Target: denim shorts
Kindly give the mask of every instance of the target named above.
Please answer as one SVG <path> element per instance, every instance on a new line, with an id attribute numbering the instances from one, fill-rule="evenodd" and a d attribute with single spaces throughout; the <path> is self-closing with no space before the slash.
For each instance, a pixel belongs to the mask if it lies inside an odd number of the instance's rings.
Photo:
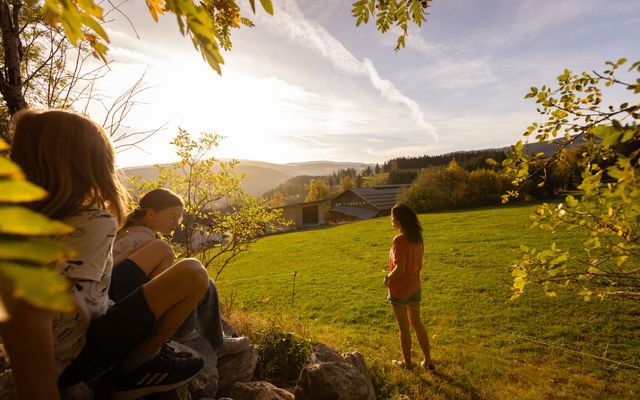
<path id="1" fill-rule="evenodd" d="M 387 296 L 387 301 L 392 304 L 399 305 L 406 305 L 410 302 L 420 302 L 421 300 L 421 290 L 419 289 L 416 293 L 410 296 L 401 298 L 394 298 L 396 297 Z"/>
<path id="2" fill-rule="evenodd" d="M 105 313 L 92 320 L 86 335 L 86 343 L 77 358 L 64 370 L 58 381 L 59 387 L 67 387 L 77 383 L 90 381 L 113 366 L 123 361 L 133 348 L 141 342 L 155 335 L 155 317 L 148 304 L 141 286 L 123 299 L 107 309 Z"/>

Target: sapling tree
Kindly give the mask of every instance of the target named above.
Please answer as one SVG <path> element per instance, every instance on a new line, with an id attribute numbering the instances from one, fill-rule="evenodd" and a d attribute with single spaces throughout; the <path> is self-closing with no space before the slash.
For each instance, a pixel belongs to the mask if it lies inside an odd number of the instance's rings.
<path id="1" fill-rule="evenodd" d="M 572 290 L 587 300 L 595 296 L 601 298 L 612 295 L 622 295 L 640 299 L 640 131 L 638 125 L 640 117 L 640 61 L 626 68 L 627 60 L 623 58 L 615 62 L 606 62 L 607 69 L 601 72 L 575 74 L 567 70 L 557 77 L 557 86 L 532 87 L 526 97 L 536 101 L 538 111 L 547 120 L 531 124 L 523 136 L 528 137 L 534 135 L 537 142 L 548 142 L 557 138 L 562 139 L 554 155 L 547 158 L 540 154 L 533 156 L 523 154 L 523 142 L 513 145 L 514 150 L 502 163 L 516 188 L 505 195 L 503 201 L 518 194 L 518 189 L 533 175 L 542 176 L 539 185 L 545 184 L 545 169 L 555 163 L 577 162 L 581 171 L 579 192 L 567 196 L 560 203 L 545 203 L 537 207 L 531 218 L 531 225 L 549 234 L 561 229 L 570 229 L 579 232 L 581 243 L 578 250 L 565 248 L 554 243 L 547 249 L 536 249 L 522 246 L 523 257 L 515 262 L 513 272 L 513 298 L 518 297 L 529 284 L 539 284 L 548 296 L 556 296 L 556 291 L 562 288 Z M 615 105 L 608 100 L 610 96 L 624 96 L 625 100 Z M 578 154 L 569 150 L 575 143 L 580 143 Z"/>
<path id="2" fill-rule="evenodd" d="M 181 226 L 180 240 L 174 235 L 173 244 L 179 256 L 199 258 L 205 267 L 214 273 L 215 277 L 219 276 L 232 259 L 245 250 L 262 235 L 274 231 L 288 223 L 282 218 L 282 211 L 271 209 L 268 204 L 268 200 L 248 195 L 240 186 L 244 177 L 235 171 L 236 161 L 224 161 L 210 155 L 223 137 L 217 134 L 205 132 L 196 138 L 181 128 L 172 143 L 180 160 L 168 166 L 157 166 L 160 176 L 156 181 L 139 182 L 134 192 L 140 195 L 153 188 L 166 187 L 181 195 L 185 204 L 184 216 Z"/>

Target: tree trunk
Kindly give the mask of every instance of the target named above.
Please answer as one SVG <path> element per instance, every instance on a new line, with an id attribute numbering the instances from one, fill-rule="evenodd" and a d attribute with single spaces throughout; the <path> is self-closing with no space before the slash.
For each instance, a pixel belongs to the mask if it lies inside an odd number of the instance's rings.
<path id="1" fill-rule="evenodd" d="M 10 115 L 12 115 L 27 105 L 23 92 L 22 74 L 21 72 L 22 46 L 19 34 L 20 27 L 19 20 L 20 11 L 24 3 L 22 0 L 0 0 L 0 25 L 2 33 L 2 43 L 4 54 L 4 64 L 0 74 L 0 91 L 7 106 Z"/>

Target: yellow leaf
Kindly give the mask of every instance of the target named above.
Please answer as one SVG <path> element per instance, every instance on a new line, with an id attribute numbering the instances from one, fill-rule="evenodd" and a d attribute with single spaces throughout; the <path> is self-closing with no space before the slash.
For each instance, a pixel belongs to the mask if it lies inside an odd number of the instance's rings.
<path id="1" fill-rule="evenodd" d="M 0 259 L 3 260 L 23 261 L 38 264 L 47 264 L 71 258 L 75 255 L 75 251 L 68 247 L 51 240 L 42 238 L 34 238 L 4 239 L 0 238 Z"/>
<path id="2" fill-rule="evenodd" d="M 23 207 L 11 205 L 0 206 L 0 233 L 11 234 L 34 236 L 49 235 L 57 235 L 72 232 L 73 228 L 60 222 L 52 220 L 43 215 Z"/>
<path id="3" fill-rule="evenodd" d="M 0 296 L 0 323 L 4 322 L 4 321 L 8 320 L 9 316 L 5 306 L 1 294 Z"/>
<path id="4" fill-rule="evenodd" d="M 0 273 L 2 277 L 12 283 L 13 290 L 12 297 L 22 299 L 38 307 L 56 311 L 69 312 L 74 309 L 74 303 L 69 291 L 69 282 L 61 275 L 56 271 L 43 266 L 39 267 L 26 266 L 15 263 L 0 261 Z"/>
<path id="5" fill-rule="evenodd" d="M 103 39 L 109 43 L 109 39 L 107 34 L 103 27 L 100 24 L 100 23 L 90 16 L 88 15 L 82 15 L 81 20 L 83 24 L 92 30 L 96 33 Z"/>
<path id="6" fill-rule="evenodd" d="M 156 23 L 158 20 L 158 15 L 163 15 L 165 12 L 166 3 L 165 0 L 146 0 L 146 2 L 152 17 Z"/>
<path id="7" fill-rule="evenodd" d="M 101 19 L 103 18 L 103 9 L 91 0 L 76 0 L 79 8 L 87 14 L 95 17 Z"/>
<path id="8" fill-rule="evenodd" d="M 9 159 L 4 157 L 0 157 L 0 177 L 4 177 L 15 178 L 19 179 L 23 177 L 22 171 L 18 165 L 14 163 Z"/>
<path id="9" fill-rule="evenodd" d="M 43 189 L 25 180 L 15 180 L 1 179 L 0 177 L 0 202 L 5 202 L 14 203 L 35 201 L 43 199 L 47 196 L 47 192 Z"/>

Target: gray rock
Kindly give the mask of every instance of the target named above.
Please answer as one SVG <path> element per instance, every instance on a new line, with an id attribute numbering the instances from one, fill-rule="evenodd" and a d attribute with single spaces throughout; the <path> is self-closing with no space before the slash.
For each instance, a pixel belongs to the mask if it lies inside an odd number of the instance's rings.
<path id="1" fill-rule="evenodd" d="M 364 357 L 361 353 L 357 352 L 352 352 L 350 353 L 343 353 L 342 358 L 346 361 L 355 366 L 358 370 L 363 376 L 368 384 L 369 391 L 375 396 L 375 389 L 374 389 L 370 374 L 365 362 Z"/>
<path id="2" fill-rule="evenodd" d="M 153 395 L 154 400 L 193 400 L 188 389 L 188 384 L 175 390 L 169 392 L 159 393 Z"/>
<path id="3" fill-rule="evenodd" d="M 6 369 L 0 373 L 0 400 L 16 400 L 17 396 L 15 385 L 11 371 L 11 369 Z"/>
<path id="4" fill-rule="evenodd" d="M 9 362 L 8 356 L 6 353 L 3 343 L 0 340 L 0 373 L 4 371 L 8 368 L 9 368 L 10 363 Z"/>
<path id="5" fill-rule="evenodd" d="M 319 343 L 314 346 L 313 351 L 309 357 L 306 363 L 323 363 L 328 362 L 337 363 L 346 362 L 335 350 L 328 346 L 321 343 Z"/>
<path id="6" fill-rule="evenodd" d="M 309 357 L 302 370 L 296 387 L 295 396 L 296 400 L 375 400 L 375 394 L 371 380 L 363 358 L 360 353 L 348 353 L 343 357 L 326 345 L 320 344 L 314 347 L 314 351 Z"/>
<path id="7" fill-rule="evenodd" d="M 286 390 L 279 388 L 268 382 L 264 381 L 254 381 L 252 382 L 235 382 L 228 391 L 228 396 L 235 400 L 294 400 L 294 395 Z"/>
<path id="8" fill-rule="evenodd" d="M 205 397 L 210 397 L 215 398 L 218 390 L 218 385 L 219 375 L 217 365 L 217 355 L 207 340 L 201 337 L 198 337 L 185 343 L 184 345 L 199 354 L 204 360 L 204 368 L 188 385 L 189 390 L 193 397 L 197 399 Z"/>
<path id="9" fill-rule="evenodd" d="M 247 349 L 242 352 L 235 354 L 229 354 L 219 358 L 217 366 L 219 375 L 218 386 L 219 390 L 227 389 L 235 382 L 249 381 L 254 375 L 258 360 L 258 346 L 254 345 L 250 345 Z"/>
<path id="10" fill-rule="evenodd" d="M 65 389 L 61 392 L 61 396 L 62 400 L 93 400 L 95 397 L 93 390 L 89 388 L 86 384 L 80 383 Z"/>

